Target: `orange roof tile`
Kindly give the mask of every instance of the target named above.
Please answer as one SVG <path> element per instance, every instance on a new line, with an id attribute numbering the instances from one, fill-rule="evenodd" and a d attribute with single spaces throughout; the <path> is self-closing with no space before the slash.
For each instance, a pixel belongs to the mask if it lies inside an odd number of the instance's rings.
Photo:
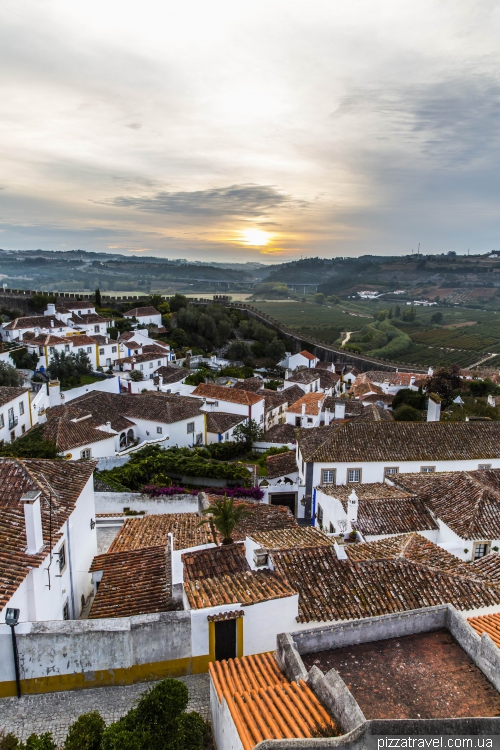
<path id="1" fill-rule="evenodd" d="M 245 405 L 253 405 L 265 399 L 263 394 L 257 394 L 247 391 L 224 387 L 205 383 L 200 383 L 192 393 L 193 396 L 201 397 L 237 403 Z"/>
<path id="2" fill-rule="evenodd" d="M 280 575 L 267 570 L 235 573 L 212 578 L 184 581 L 184 589 L 191 609 L 202 609 L 227 604 L 240 603 L 244 606 L 275 599 L 292 596 L 297 593 Z"/>
<path id="3" fill-rule="evenodd" d="M 314 392 L 305 394 L 297 401 L 287 408 L 286 412 L 302 414 L 302 405 L 305 404 L 305 413 L 309 415 L 318 415 L 320 411 L 325 395 L 322 393 Z"/>
<path id="4" fill-rule="evenodd" d="M 328 726 L 332 731 L 332 735 L 340 734 L 335 724 L 318 699 L 304 681 L 290 683 L 279 670 L 274 657 L 270 654 L 262 654 L 233 659 L 209 664 L 209 670 L 219 701 L 225 700 L 241 740 L 244 750 L 250 750 L 259 743 L 265 740 L 302 738 L 314 736 L 318 728 Z"/>
<path id="5" fill-rule="evenodd" d="M 483 633 L 487 633 L 497 646 L 500 647 L 500 613 L 494 613 L 481 616 L 468 618 L 468 622 L 480 637 Z"/>
<path id="6" fill-rule="evenodd" d="M 317 359 L 317 357 L 309 352 L 305 350 L 304 350 L 300 352 L 300 355 L 306 358 L 311 361 Z"/>

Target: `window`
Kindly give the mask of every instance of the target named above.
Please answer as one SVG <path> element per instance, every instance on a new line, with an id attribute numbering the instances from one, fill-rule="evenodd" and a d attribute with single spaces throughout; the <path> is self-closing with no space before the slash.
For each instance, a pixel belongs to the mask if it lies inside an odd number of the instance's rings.
<path id="1" fill-rule="evenodd" d="M 59 549 L 58 556 L 58 563 L 59 573 L 62 573 L 66 567 L 66 557 L 65 544 L 62 544 L 61 548 Z"/>
<path id="2" fill-rule="evenodd" d="M 225 440 L 228 441 L 229 441 L 229 432 L 226 432 L 225 435 Z"/>
<path id="3" fill-rule="evenodd" d="M 102 355 L 104 355 L 105 351 L 104 348 L 100 348 L 99 350 L 99 354 Z M 90 348 L 87 350 L 90 351 Z"/>
<path id="4" fill-rule="evenodd" d="M 70 350 L 70 349 L 69 345 L 65 345 L 65 352 L 69 352 Z"/>
<path id="5" fill-rule="evenodd" d="M 157 434 L 162 434 L 162 428 L 161 426 L 157 426 Z"/>
<path id="6" fill-rule="evenodd" d="M 323 511 L 322 506 L 318 504 L 317 514 L 317 518 L 318 524 L 319 524 L 321 528 L 323 524 Z"/>
<path id="7" fill-rule="evenodd" d="M 24 434 L 26 430 L 25 425 L 22 425 L 21 428 L 21 433 Z"/>
<path id="8" fill-rule="evenodd" d="M 15 432 L 15 430 L 12 430 L 10 433 L 10 440 L 13 441 L 14 441 L 16 437 Z"/>
<path id="9" fill-rule="evenodd" d="M 117 348 L 116 346 L 112 346 L 112 353 L 116 353 L 117 352 Z"/>
<path id="10" fill-rule="evenodd" d="M 478 470 L 490 470 L 491 468 L 491 464 L 479 464 L 478 466 Z"/>
<path id="11" fill-rule="evenodd" d="M 398 474 L 399 472 L 399 468 L 397 467 L 387 467 L 384 469 L 384 473 L 385 477 L 390 477 Z"/>
<path id="12" fill-rule="evenodd" d="M 195 423 L 193 422 L 189 422 L 187 425 L 187 432 L 190 433 L 194 433 L 195 425 Z"/>
<path id="13" fill-rule="evenodd" d="M 295 425 L 296 427 L 300 427 L 301 425 L 301 418 L 299 417 L 295 417 Z"/>
<path id="14" fill-rule="evenodd" d="M 161 360 L 160 361 L 159 359 L 157 363 L 159 367 L 161 364 Z"/>
<path id="15" fill-rule="evenodd" d="M 261 424 L 264 420 L 264 416 L 262 414 L 260 417 L 260 422 Z"/>
<path id="16" fill-rule="evenodd" d="M 140 365 L 140 369 L 142 372 L 144 368 L 142 364 Z"/>
<path id="17" fill-rule="evenodd" d="M 70 618 L 69 604 L 67 600 L 63 608 L 63 620 L 69 620 Z"/>
<path id="18" fill-rule="evenodd" d="M 435 471 L 435 466 L 422 466 L 421 469 L 421 473 L 434 473 Z"/>
<path id="19" fill-rule="evenodd" d="M 94 331 L 95 333 L 99 333 L 100 327 L 99 329 L 99 325 L 95 325 L 94 327 Z"/>
<path id="20" fill-rule="evenodd" d="M 313 422 L 313 419 L 309 417 L 307 419 L 307 423 L 310 424 Z"/>
<path id="21" fill-rule="evenodd" d="M 153 367 L 153 362 L 149 362 L 149 368 L 152 369 Z"/>
<path id="22" fill-rule="evenodd" d="M 361 469 L 348 469 L 347 475 L 347 479 L 348 483 L 359 483 L 361 480 Z"/>
<path id="23" fill-rule="evenodd" d="M 54 347 L 49 347 L 49 352 L 52 356 L 54 353 Z"/>
<path id="24" fill-rule="evenodd" d="M 196 445 L 202 445 L 203 443 L 203 437 L 201 433 L 200 433 L 196 435 Z"/>
<path id="25" fill-rule="evenodd" d="M 335 529 L 332 523 L 330 521 L 329 528 L 329 533 L 331 534 L 335 533 Z"/>
<path id="26" fill-rule="evenodd" d="M 19 404 L 19 414 L 22 415 L 23 415 L 25 410 L 24 409 L 24 403 L 21 401 Z"/>
<path id="27" fill-rule="evenodd" d="M 3 428 L 5 425 L 4 415 L 2 414 L 0 414 L 0 428 Z"/>
<path id="28" fill-rule="evenodd" d="M 214 407 L 218 407 L 219 405 L 219 401 L 214 401 L 213 404 L 214 402 Z"/>
<path id="29" fill-rule="evenodd" d="M 39 347 L 39 355 L 43 355 L 44 353 L 44 349 L 43 347 Z"/>
<path id="30" fill-rule="evenodd" d="M 489 548 L 490 546 L 488 542 L 482 542 L 478 543 L 474 543 L 473 556 L 473 560 L 477 560 L 483 557 L 489 553 Z"/>
<path id="31" fill-rule="evenodd" d="M 81 346 L 78 350 L 79 353 L 83 353 L 84 352 L 84 348 L 82 347 Z"/>
<path id="32" fill-rule="evenodd" d="M 335 482 L 335 473 L 336 475 L 335 469 L 324 469 L 322 472 L 322 484 L 334 484 Z"/>
<path id="33" fill-rule="evenodd" d="M 90 459 L 91 457 L 91 448 L 82 450 L 80 454 L 82 460 L 83 459 Z"/>

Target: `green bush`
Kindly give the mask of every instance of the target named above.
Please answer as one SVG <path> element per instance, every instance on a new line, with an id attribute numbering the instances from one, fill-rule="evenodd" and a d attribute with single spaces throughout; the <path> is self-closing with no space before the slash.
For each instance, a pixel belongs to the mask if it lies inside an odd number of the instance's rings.
<path id="1" fill-rule="evenodd" d="M 105 728 L 105 723 L 98 711 L 91 712 L 82 714 L 70 727 L 64 745 L 64 750 L 100 750 L 102 738 Z"/>
<path id="2" fill-rule="evenodd" d="M 422 421 L 422 413 L 418 410 L 408 405 L 402 405 L 396 409 L 393 414 L 396 421 Z"/>
<path id="3" fill-rule="evenodd" d="M 57 750 L 57 746 L 54 741 L 51 733 L 48 732 L 38 735 L 34 733 L 27 738 L 26 743 L 20 742 L 18 746 L 18 750 Z"/>
<path id="4" fill-rule="evenodd" d="M 138 382 L 144 380 L 144 375 L 142 371 L 133 369 L 135 370 L 130 371 L 129 377 L 131 381 Z"/>
<path id="5" fill-rule="evenodd" d="M 19 746 L 19 742 L 17 738 L 14 734 L 10 733 L 6 734 L 0 731 L 0 750 L 17 750 L 18 746 Z"/>

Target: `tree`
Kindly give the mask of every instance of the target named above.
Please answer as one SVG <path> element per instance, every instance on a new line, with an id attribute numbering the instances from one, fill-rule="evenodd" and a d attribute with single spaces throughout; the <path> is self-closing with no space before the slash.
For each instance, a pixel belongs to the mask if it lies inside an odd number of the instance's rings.
<path id="1" fill-rule="evenodd" d="M 159 309 L 160 305 L 164 304 L 166 302 L 165 301 L 164 297 L 160 294 L 155 293 L 157 294 L 151 294 L 147 302 L 147 305 L 155 308 L 161 312 Z M 168 312 L 169 310 L 164 311 Z"/>
<path id="2" fill-rule="evenodd" d="M 103 734 L 106 726 L 104 721 L 98 711 L 92 711 L 81 715 L 69 728 L 67 736 L 63 746 L 64 750 L 101 750 L 101 743 Z"/>
<path id="3" fill-rule="evenodd" d="M 424 410 L 427 406 L 427 396 L 422 393 L 421 389 L 418 391 L 414 391 L 410 389 L 401 389 L 395 396 L 392 403 L 392 409 L 395 410 L 402 405 L 408 405 L 418 410 Z"/>
<path id="4" fill-rule="evenodd" d="M 55 295 L 33 294 L 30 300 L 30 306 L 38 312 L 44 311 L 49 303 L 55 303 L 56 299 Z"/>
<path id="5" fill-rule="evenodd" d="M 400 318 L 401 314 L 401 311 L 399 305 L 396 305 L 394 316 L 396 318 Z"/>
<path id="6" fill-rule="evenodd" d="M 233 432 L 233 439 L 238 442 L 244 442 L 247 450 L 251 450 L 254 443 L 262 439 L 263 435 L 263 431 L 259 425 L 255 420 L 251 419 L 246 422 L 237 426 Z"/>
<path id="7" fill-rule="evenodd" d="M 441 312 L 437 312 L 431 316 L 431 323 L 436 324 L 441 324 L 443 320 L 443 315 Z"/>
<path id="8" fill-rule="evenodd" d="M 392 306 L 389 310 L 388 315 L 388 319 L 392 319 L 393 315 L 393 311 Z"/>
<path id="9" fill-rule="evenodd" d="M 418 410 L 409 405 L 403 404 L 396 409 L 393 414 L 395 421 L 422 421 L 422 413 Z"/>
<path id="10" fill-rule="evenodd" d="M 29 353 L 26 347 L 23 347 L 19 349 L 15 349 L 10 351 L 10 358 L 14 361 L 16 368 L 28 369 L 32 370 L 36 369 L 38 362 L 38 355 L 34 352 Z"/>
<path id="11" fill-rule="evenodd" d="M 443 410 L 453 402 L 453 392 L 461 388 L 462 382 L 460 376 L 460 367 L 456 364 L 448 368 L 442 367 L 437 370 L 430 376 L 426 380 L 423 389 L 427 394 L 434 393 L 441 397 Z"/>
<path id="12" fill-rule="evenodd" d="M 134 381 L 135 382 L 139 382 L 143 380 L 144 379 L 144 375 L 142 371 L 140 370 L 135 370 L 135 369 L 130 372 L 129 376 L 130 380 Z"/>
<path id="13" fill-rule="evenodd" d="M 85 352 L 71 353 L 62 352 L 55 350 L 49 363 L 49 371 L 52 378 L 60 380 L 61 383 L 66 383 L 71 379 L 75 379 L 78 383 L 81 376 L 92 373 L 92 366 L 90 360 Z"/>
<path id="14" fill-rule="evenodd" d="M 230 346 L 226 354 L 227 359 L 231 360 L 244 361 L 251 358 L 251 352 L 249 346 L 245 342 L 241 341 L 234 341 Z"/>
<path id="15" fill-rule="evenodd" d="M 11 443 L 5 444 L 0 448 L 0 455 L 4 457 L 34 458 L 55 459 L 59 458 L 58 449 L 55 443 L 44 439 L 43 435 L 44 429 L 44 425 L 37 425 L 31 429 L 24 435 L 20 437 Z"/>
<path id="16" fill-rule="evenodd" d="M 320 305 L 324 304 L 325 300 L 325 295 L 322 293 L 316 293 L 313 298 L 315 303 Z"/>
<path id="17" fill-rule="evenodd" d="M 175 328 L 170 334 L 170 338 L 173 343 L 175 347 L 185 347 L 189 346 L 190 342 L 188 334 L 181 328 Z"/>
<path id="18" fill-rule="evenodd" d="M 385 320 L 387 318 L 388 312 L 387 310 L 380 310 L 376 316 L 376 320 L 381 322 Z"/>
<path id="19" fill-rule="evenodd" d="M 223 537 L 222 544 L 225 545 L 233 543 L 232 534 L 237 525 L 252 512 L 246 504 L 234 505 L 234 498 L 228 498 L 225 494 L 224 497 L 213 501 L 209 508 L 204 509 L 202 512 L 206 517 L 200 523 L 200 525 L 208 523 L 212 525 L 219 533 Z"/>
<path id="20" fill-rule="evenodd" d="M 20 387 L 22 384 L 22 380 L 18 372 L 13 366 L 8 364 L 3 361 L 0 361 L 0 386 L 16 387 Z"/>
<path id="21" fill-rule="evenodd" d="M 101 308 L 102 306 L 102 302 L 100 289 L 98 287 L 95 291 L 95 304 L 96 308 Z"/>
<path id="22" fill-rule="evenodd" d="M 184 295 L 178 293 L 169 299 L 170 310 L 173 312 L 178 312 L 181 308 L 188 307 L 189 303 L 188 298 Z"/>

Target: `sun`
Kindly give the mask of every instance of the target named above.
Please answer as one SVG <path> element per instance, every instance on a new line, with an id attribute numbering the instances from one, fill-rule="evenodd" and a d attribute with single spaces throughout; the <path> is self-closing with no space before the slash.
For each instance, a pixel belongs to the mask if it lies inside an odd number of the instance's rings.
<path id="1" fill-rule="evenodd" d="M 240 234 L 243 244 L 251 246 L 266 246 L 270 242 L 271 238 L 270 234 L 262 230 L 253 228 L 249 228 L 241 231 Z"/>

